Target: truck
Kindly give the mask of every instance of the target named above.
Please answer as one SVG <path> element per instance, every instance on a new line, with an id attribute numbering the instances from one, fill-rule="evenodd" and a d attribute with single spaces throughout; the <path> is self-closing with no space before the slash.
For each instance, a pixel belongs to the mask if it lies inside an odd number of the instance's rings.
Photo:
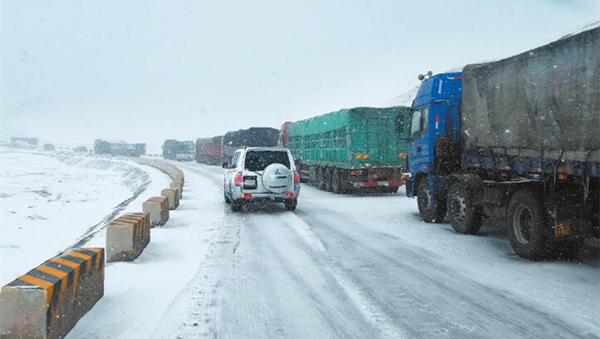
<path id="1" fill-rule="evenodd" d="M 251 127 L 251 128 L 228 132 L 221 138 L 221 158 L 222 164 L 229 163 L 235 151 L 244 147 L 275 147 L 278 145 L 279 135 L 279 130 L 268 127 Z"/>
<path id="2" fill-rule="evenodd" d="M 600 117 L 600 28 L 594 28 L 497 62 L 468 65 L 461 72 L 419 77 L 422 81 L 412 106 L 408 152 L 409 177 L 406 182 L 407 197 L 416 197 L 420 216 L 426 222 L 441 222 L 447 219 L 458 234 L 476 234 L 486 218 L 497 218 L 505 222 L 511 247 L 520 257 L 532 260 L 567 257 L 577 253 L 585 239 L 599 234 Z"/>
<path id="3" fill-rule="evenodd" d="M 167 139 L 163 144 L 162 148 L 163 154 L 163 158 L 165 159 L 181 161 L 193 161 L 195 158 L 195 145 L 193 141 L 180 141 L 172 139 Z"/>
<path id="4" fill-rule="evenodd" d="M 406 160 L 407 152 L 407 142 L 411 112 L 409 107 L 398 106 L 385 108 L 359 107 L 341 110 L 295 122 L 286 122 L 281 126 L 280 146 L 289 148 L 295 160 L 303 181 L 316 184 L 319 189 L 337 194 L 366 189 L 386 193 L 395 193 L 404 182 L 407 170 Z"/>
<path id="5" fill-rule="evenodd" d="M 199 163 L 204 163 L 210 165 L 220 165 L 222 161 L 221 147 L 222 143 L 223 136 L 214 136 L 216 137 L 202 138 L 198 138 L 196 141 L 196 161 Z"/>
<path id="6" fill-rule="evenodd" d="M 94 143 L 94 154 L 102 154 L 116 156 L 127 156 L 138 157 L 146 154 L 146 143 L 137 143 L 133 144 L 121 142 L 115 143 L 100 139 L 96 139 Z"/>

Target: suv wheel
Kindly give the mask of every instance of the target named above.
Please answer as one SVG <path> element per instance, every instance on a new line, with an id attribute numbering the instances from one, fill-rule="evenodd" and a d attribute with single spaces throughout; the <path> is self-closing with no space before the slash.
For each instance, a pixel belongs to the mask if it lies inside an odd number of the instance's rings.
<path id="1" fill-rule="evenodd" d="M 290 211 L 292 211 L 296 210 L 297 204 L 297 200 L 290 200 L 292 201 L 288 201 L 284 202 L 285 208 Z"/>
<path id="2" fill-rule="evenodd" d="M 232 201 L 231 202 L 231 208 L 233 212 L 238 212 L 242 210 L 242 203 L 234 200 Z"/>

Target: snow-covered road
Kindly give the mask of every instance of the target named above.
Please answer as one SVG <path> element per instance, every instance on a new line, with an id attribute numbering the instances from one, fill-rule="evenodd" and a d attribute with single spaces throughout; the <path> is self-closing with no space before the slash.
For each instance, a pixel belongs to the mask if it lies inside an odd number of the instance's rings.
<path id="1" fill-rule="evenodd" d="M 155 338 L 546 338 L 596 338 L 600 332 L 600 274 L 597 251 L 578 262 L 549 262 L 535 263 L 522 260 L 512 253 L 501 224 L 488 224 L 480 236 L 461 236 L 453 233 L 448 225 L 427 225 L 419 219 L 414 201 L 406 198 L 402 194 L 371 196 L 336 196 L 304 185 L 298 211 L 291 213 L 278 206 L 265 209 L 251 208 L 242 213 L 230 213 L 225 204 L 222 222 L 209 246 L 208 255 L 194 277 L 180 293 L 158 326 Z M 206 192 L 220 191 L 222 169 L 196 164 L 180 164 L 188 178 L 199 175 L 209 179 L 213 186 Z M 222 195 L 218 194 L 211 198 L 219 201 Z"/>
<path id="2" fill-rule="evenodd" d="M 297 212 L 288 212 L 281 206 L 251 207 L 240 213 L 233 213 L 222 201 L 222 169 L 193 163 L 174 163 L 185 172 L 186 183 L 180 207 L 172 212 L 166 227 L 153 229 L 151 242 L 139 258 L 131 263 L 113 263 L 106 266 L 105 296 L 79 322 L 66 339 L 141 338 L 451 338 L 600 338 L 600 265 L 597 242 L 589 244 L 589 251 L 576 261 L 527 262 L 513 254 L 501 223 L 487 223 L 479 236 L 456 235 L 449 225 L 426 224 L 420 220 L 414 200 L 407 199 L 402 192 L 392 195 L 332 195 L 304 184 Z M 103 239 L 99 233 L 87 245 L 102 245 Z"/>

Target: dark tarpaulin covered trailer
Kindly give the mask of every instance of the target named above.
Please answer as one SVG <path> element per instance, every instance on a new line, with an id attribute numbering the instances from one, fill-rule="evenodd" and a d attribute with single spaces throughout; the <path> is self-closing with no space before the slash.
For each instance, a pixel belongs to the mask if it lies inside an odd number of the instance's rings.
<path id="1" fill-rule="evenodd" d="M 496 62 L 466 66 L 462 75 L 463 96 L 461 121 L 466 150 L 475 150 L 483 148 L 503 148 L 543 150 L 564 150 L 587 151 L 600 149 L 600 27 L 564 38 L 539 48 Z"/>

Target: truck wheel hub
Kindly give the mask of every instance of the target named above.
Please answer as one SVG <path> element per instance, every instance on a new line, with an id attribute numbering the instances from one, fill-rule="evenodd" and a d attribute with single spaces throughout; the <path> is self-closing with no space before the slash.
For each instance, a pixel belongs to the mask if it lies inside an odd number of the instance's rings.
<path id="1" fill-rule="evenodd" d="M 459 193 L 455 193 L 452 197 L 452 212 L 454 219 L 460 222 L 464 221 L 466 216 L 467 206 L 465 197 L 461 194 Z"/>
<path id="2" fill-rule="evenodd" d="M 518 241 L 522 244 L 528 244 L 531 239 L 533 231 L 533 227 L 531 211 L 527 207 L 522 205 L 523 206 L 519 206 L 514 214 L 513 225 L 515 235 Z"/>

